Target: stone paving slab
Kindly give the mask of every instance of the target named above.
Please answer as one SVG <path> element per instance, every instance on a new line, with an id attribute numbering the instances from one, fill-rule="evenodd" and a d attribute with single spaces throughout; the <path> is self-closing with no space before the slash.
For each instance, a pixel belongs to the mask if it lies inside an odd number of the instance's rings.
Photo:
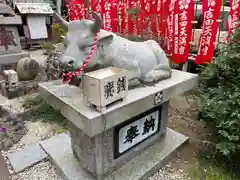
<path id="1" fill-rule="evenodd" d="M 17 151 L 13 153 L 9 153 L 7 156 L 15 172 L 17 173 L 22 171 L 29 167 L 33 166 L 34 165 L 48 157 L 48 156 L 43 150 L 39 144 L 35 144 L 28 146 L 21 150 Z"/>
<path id="2" fill-rule="evenodd" d="M 54 165 L 57 169 L 57 170 L 63 178 L 65 180 L 93 180 L 93 178 L 81 168 L 79 167 L 79 163 L 73 155 L 71 147 L 71 140 L 69 134 L 65 133 L 62 133 L 41 142 L 40 143 L 41 146 L 50 157 Z"/>
<path id="3" fill-rule="evenodd" d="M 188 139 L 186 136 L 168 128 L 165 138 L 160 141 L 154 145 L 150 147 L 138 156 L 128 162 L 120 168 L 107 176 L 104 180 L 146 180 L 150 176 L 156 172 L 157 172 L 159 168 L 163 167 L 173 155 Z M 77 160 L 74 156 L 72 152 L 71 145 L 71 140 L 68 134 L 64 133 L 43 141 L 40 144 L 42 147 L 50 157 L 57 170 L 61 175 L 64 180 L 95 180 L 92 176 L 85 171 L 79 164 Z"/>

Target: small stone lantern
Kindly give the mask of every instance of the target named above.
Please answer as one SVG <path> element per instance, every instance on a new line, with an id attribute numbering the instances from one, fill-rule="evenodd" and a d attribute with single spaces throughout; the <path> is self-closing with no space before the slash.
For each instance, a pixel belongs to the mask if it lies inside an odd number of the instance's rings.
<path id="1" fill-rule="evenodd" d="M 0 4 L 0 65 L 13 64 L 17 63 L 20 58 L 29 56 L 29 53 L 21 52 L 21 48 L 19 36 L 17 28 L 17 25 L 21 25 L 22 23 L 21 18 L 20 16 L 16 16 L 10 7 L 5 4 Z"/>

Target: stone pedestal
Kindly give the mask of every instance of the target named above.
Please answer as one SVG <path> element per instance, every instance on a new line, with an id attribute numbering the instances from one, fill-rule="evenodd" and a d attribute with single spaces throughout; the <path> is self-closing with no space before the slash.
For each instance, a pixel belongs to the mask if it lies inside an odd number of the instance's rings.
<path id="1" fill-rule="evenodd" d="M 118 126 L 113 127 L 97 135 L 90 137 L 84 133 L 81 129 L 77 128 L 73 123 L 69 122 L 69 130 L 70 132 L 72 149 L 75 156 L 88 172 L 90 172 L 93 176 L 98 177 L 102 177 L 106 175 L 109 171 L 115 170 L 129 160 L 136 156 L 137 154 L 153 144 L 165 135 L 167 126 L 168 108 L 168 101 L 155 108 L 151 109 L 151 112 L 155 112 L 155 111 L 159 113 L 159 119 L 155 118 L 155 128 L 153 132 L 151 128 L 149 131 L 153 133 L 147 138 L 138 140 L 135 145 L 133 136 L 133 142 L 128 142 L 124 143 L 125 137 L 128 133 L 121 133 L 122 127 L 125 127 L 125 123 Z M 125 122 L 130 123 L 135 122 L 134 126 L 138 125 L 135 121 L 147 115 L 148 112 L 144 112 L 144 113 L 134 117 Z M 138 127 L 137 137 L 143 134 L 143 127 Z M 118 143 L 122 141 L 122 143 Z M 118 117 L 121 118 L 121 116 Z M 131 141 L 131 139 L 128 140 Z"/>
<path id="2" fill-rule="evenodd" d="M 146 87 L 129 90 L 126 100 L 110 107 L 105 111 L 101 113 L 95 111 L 91 109 L 86 105 L 80 88 L 70 86 L 59 81 L 48 82 L 39 84 L 40 92 L 43 97 L 51 106 L 60 111 L 62 115 L 66 117 L 69 121 L 69 129 L 71 140 L 71 145 L 73 153 L 81 168 L 96 179 L 101 179 L 106 178 L 113 174 L 117 177 L 116 173 L 129 161 L 136 158 L 141 154 L 148 150 L 151 146 L 159 142 L 164 142 L 167 127 L 168 113 L 168 104 L 171 97 L 182 93 L 191 89 L 196 86 L 197 80 L 197 75 L 179 71 L 173 70 L 172 78 L 160 82 L 154 86 L 150 87 Z M 138 179 L 147 176 L 143 173 Z M 180 147 L 172 145 L 171 147 Z M 171 149 L 172 153 L 175 149 Z M 66 178 L 63 179 L 72 179 Z"/>

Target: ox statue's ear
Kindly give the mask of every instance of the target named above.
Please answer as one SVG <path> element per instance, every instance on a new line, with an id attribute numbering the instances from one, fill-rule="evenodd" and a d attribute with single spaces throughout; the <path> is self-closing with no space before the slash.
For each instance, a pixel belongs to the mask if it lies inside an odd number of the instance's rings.
<path id="1" fill-rule="evenodd" d="M 113 35 L 109 34 L 111 35 L 107 35 L 99 38 L 98 42 L 97 40 L 97 45 L 101 45 L 106 46 L 111 44 L 113 40 Z"/>
<path id="2" fill-rule="evenodd" d="M 102 20 L 100 16 L 95 12 L 93 12 L 93 16 L 95 20 L 93 26 L 92 24 L 91 31 L 94 33 L 92 34 L 96 34 L 101 28 L 102 24 Z"/>

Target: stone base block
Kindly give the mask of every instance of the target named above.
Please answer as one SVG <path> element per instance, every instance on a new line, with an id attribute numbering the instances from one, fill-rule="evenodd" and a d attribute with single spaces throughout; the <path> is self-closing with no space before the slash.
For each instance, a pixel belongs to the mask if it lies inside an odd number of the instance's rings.
<path id="1" fill-rule="evenodd" d="M 154 144 L 164 137 L 166 133 L 167 124 L 168 116 L 168 101 L 146 112 L 142 113 L 137 116 L 133 117 L 124 123 L 112 128 L 105 131 L 95 136 L 91 137 L 87 135 L 80 129 L 73 124 L 74 123 L 69 122 L 69 129 L 71 140 L 71 145 L 73 153 L 78 160 L 81 166 L 82 166 L 95 177 L 101 179 L 106 176 L 110 172 L 116 170 L 128 161 L 132 159 L 150 146 Z M 144 135 L 142 135 L 144 128 L 141 124 L 141 118 L 145 119 L 150 119 L 150 117 L 153 117 L 153 127 L 145 125 L 145 129 L 148 131 L 145 135 L 145 140 L 140 138 L 144 138 Z M 137 124 L 137 133 L 136 138 L 131 139 L 130 128 L 135 126 Z M 145 124 L 147 123 L 151 124 L 151 121 L 144 120 Z M 158 115 L 155 116 L 156 111 Z M 125 132 L 129 130 L 129 133 Z M 148 115 L 151 114 L 152 116 Z"/>
<path id="2" fill-rule="evenodd" d="M 164 166 L 174 154 L 189 138 L 175 131 L 168 128 L 166 134 L 166 136 L 153 145 L 148 148 L 139 155 L 127 162 L 116 170 L 108 173 L 104 180 L 145 180 L 154 173 L 158 171 L 158 169 Z M 71 139 L 69 134 L 60 134 L 49 139 L 45 140 L 40 143 L 42 147 L 45 151 L 50 157 L 57 170 L 61 175 L 64 180 L 97 180 L 92 176 L 80 165 L 78 161 L 73 154 L 71 146 Z"/>
<path id="3" fill-rule="evenodd" d="M 26 57 L 30 57 L 30 54 L 27 52 L 23 52 L 23 51 L 19 53 L 8 54 L 0 55 L 0 65 L 13 64 L 18 62 L 21 58 Z"/>

